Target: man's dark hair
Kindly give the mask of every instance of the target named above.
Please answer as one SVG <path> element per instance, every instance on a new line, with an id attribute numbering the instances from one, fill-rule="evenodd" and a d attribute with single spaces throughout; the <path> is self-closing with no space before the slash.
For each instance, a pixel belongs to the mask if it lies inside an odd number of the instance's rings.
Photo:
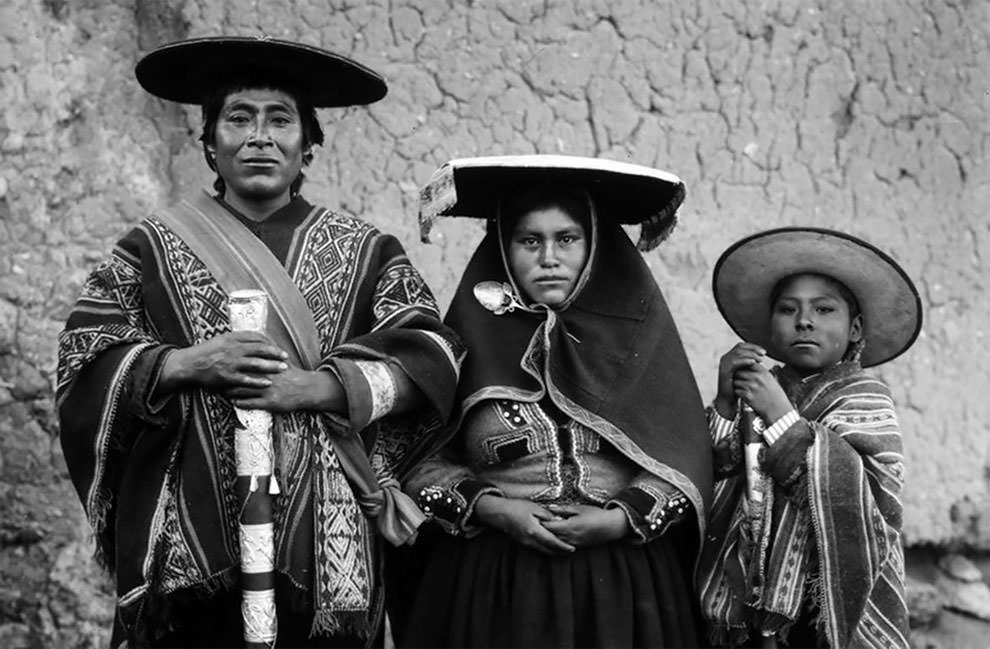
<path id="1" fill-rule="evenodd" d="M 280 79 L 274 74 L 254 69 L 242 71 L 225 76 L 225 81 L 217 86 L 204 100 L 202 105 L 203 127 L 200 139 L 207 163 L 211 170 L 217 172 L 216 164 L 208 149 L 215 144 L 216 128 L 220 113 L 226 100 L 231 93 L 249 89 L 265 89 L 286 92 L 294 101 L 301 120 L 303 153 L 302 162 L 303 166 L 308 166 L 313 158 L 311 146 L 324 144 L 324 133 L 317 116 L 315 108 L 301 88 L 290 80 Z M 305 177 L 301 170 L 290 186 L 290 195 L 294 196 L 298 194 Z M 219 173 L 213 184 L 215 190 L 223 196 L 225 189 L 225 183 Z"/>

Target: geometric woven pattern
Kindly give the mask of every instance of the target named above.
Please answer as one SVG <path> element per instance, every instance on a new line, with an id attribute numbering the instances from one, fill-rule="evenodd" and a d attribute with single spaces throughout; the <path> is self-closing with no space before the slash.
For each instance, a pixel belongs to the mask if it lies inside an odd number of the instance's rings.
<path id="1" fill-rule="evenodd" d="M 110 259 L 93 270 L 59 340 L 59 397 L 73 415 L 61 419 L 63 443 L 75 486 L 89 507 L 100 554 L 116 569 L 119 619 L 129 634 L 143 624 L 168 623 L 153 608 L 168 605 L 164 597 L 208 596 L 215 590 L 234 587 L 240 557 L 234 431 L 240 425 L 229 400 L 208 389 L 182 390 L 153 405 L 152 386 L 171 345 L 191 346 L 229 332 L 228 295 L 191 247 L 157 217 L 143 221 L 119 242 Z M 286 269 L 312 312 L 320 346 L 319 367 L 325 368 L 339 358 L 352 362 L 394 356 L 438 395 L 451 399 L 461 355 L 455 339 L 441 327 L 436 303 L 394 238 L 361 221 L 317 209 L 298 227 L 285 261 Z M 331 418 L 309 410 L 273 415 L 274 468 L 282 493 L 273 499 L 274 567 L 297 590 L 290 600 L 313 616 L 313 633 L 331 633 L 342 628 L 364 636 L 374 631 L 382 604 L 376 538 L 342 470 L 331 440 Z M 383 440 L 397 443 L 375 461 L 387 476 L 416 436 L 394 435 Z M 127 490 L 128 520 L 118 520 L 116 508 Z M 118 548 L 117 525 L 130 525 L 127 543 Z M 413 414 L 405 425 L 429 435 Z M 144 452 L 139 469 L 127 453 Z M 88 381 L 75 381 L 84 372 Z"/>

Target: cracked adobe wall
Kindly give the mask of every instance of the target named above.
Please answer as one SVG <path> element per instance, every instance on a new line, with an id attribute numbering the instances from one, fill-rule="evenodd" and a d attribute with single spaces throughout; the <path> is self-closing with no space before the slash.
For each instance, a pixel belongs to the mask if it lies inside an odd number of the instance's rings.
<path id="1" fill-rule="evenodd" d="M 670 169 L 687 181 L 688 196 L 677 232 L 647 258 L 668 297 L 706 399 L 713 395 L 716 358 L 735 341 L 715 310 L 709 291 L 711 264 L 729 243 L 760 228 L 815 223 L 862 235 L 892 253 L 917 281 L 926 306 L 925 332 L 912 351 L 878 372 L 891 383 L 902 419 L 909 465 L 905 525 L 909 544 L 958 544 L 990 550 L 990 418 L 987 339 L 988 179 L 988 7 L 980 1 L 774 2 L 667 2 L 515 1 L 223 2 L 218 0 L 13 0 L 0 9 L 0 152 L 0 595 L 0 642 L 5 646 L 91 646 L 108 623 L 106 586 L 87 557 L 89 534 L 60 456 L 52 411 L 55 338 L 87 271 L 125 230 L 155 204 L 208 182 L 198 146 L 199 112 L 147 97 L 131 77 L 139 55 L 171 39 L 224 32 L 296 38 L 348 54 L 383 73 L 391 84 L 388 97 L 373 107 L 323 112 L 328 141 L 309 172 L 309 198 L 361 216 L 399 235 L 444 305 L 481 231 L 476 223 L 450 221 L 437 226 L 434 246 L 419 245 L 415 228 L 416 189 L 442 161 L 457 156 L 535 152 L 598 155 Z"/>

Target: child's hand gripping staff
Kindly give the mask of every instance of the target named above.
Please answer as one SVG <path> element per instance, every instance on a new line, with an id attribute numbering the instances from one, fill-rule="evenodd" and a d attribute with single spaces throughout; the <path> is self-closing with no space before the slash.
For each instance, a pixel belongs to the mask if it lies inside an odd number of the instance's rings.
<path id="1" fill-rule="evenodd" d="M 763 433 L 766 428 L 765 422 L 774 422 L 794 408 L 775 377 L 762 363 L 767 351 L 758 345 L 744 342 L 737 344 L 721 358 L 719 369 L 719 386 L 715 404 L 716 410 L 727 420 L 739 415 L 739 429 L 743 439 L 747 481 L 747 498 L 752 507 L 762 502 L 762 473 L 759 468 L 759 453 L 761 445 L 765 443 Z"/>

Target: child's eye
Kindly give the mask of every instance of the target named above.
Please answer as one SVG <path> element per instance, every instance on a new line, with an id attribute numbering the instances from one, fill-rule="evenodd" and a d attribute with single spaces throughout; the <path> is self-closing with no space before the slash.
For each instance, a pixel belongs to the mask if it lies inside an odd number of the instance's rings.
<path id="1" fill-rule="evenodd" d="M 823 314 L 827 314 L 831 313 L 835 311 L 835 308 L 831 306 L 826 306 L 822 305 L 824 306 L 819 306 L 817 309 L 818 312 Z"/>

